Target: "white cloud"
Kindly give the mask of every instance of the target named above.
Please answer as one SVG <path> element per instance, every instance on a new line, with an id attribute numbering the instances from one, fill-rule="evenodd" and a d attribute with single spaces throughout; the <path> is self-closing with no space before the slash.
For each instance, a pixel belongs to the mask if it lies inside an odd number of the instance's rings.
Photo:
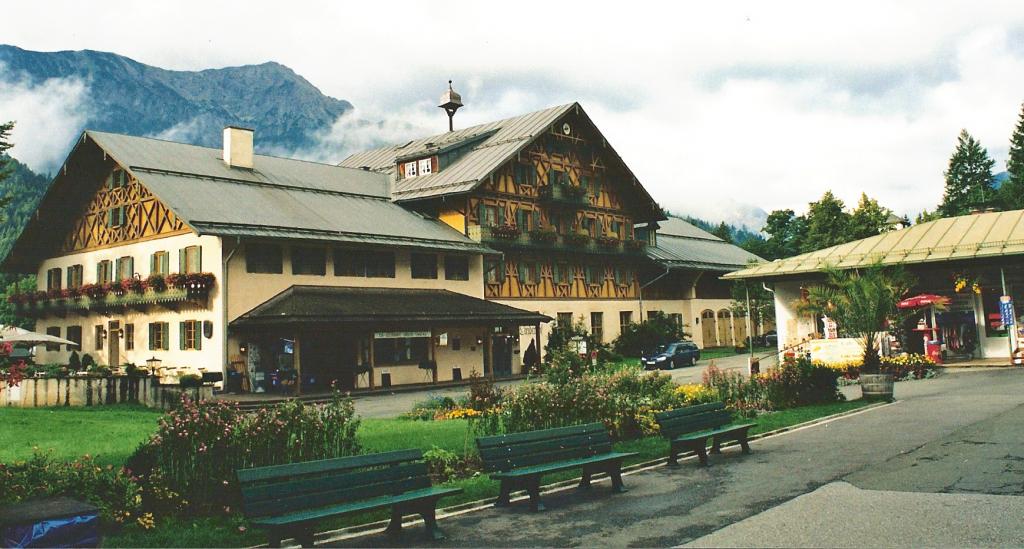
<path id="1" fill-rule="evenodd" d="M 358 149 L 444 131 L 447 121 L 435 102 L 449 77 L 468 105 L 455 118 L 462 127 L 578 99 L 654 197 L 674 211 L 738 221 L 750 218 L 750 206 L 801 209 L 829 188 L 851 205 L 863 190 L 903 214 L 934 207 L 941 195 L 942 173 L 961 127 L 974 133 L 1003 166 L 1008 139 L 1024 96 L 1024 14 L 1018 0 L 932 2 L 920 0 L 895 3 L 880 0 L 841 4 L 814 1 L 630 4 L 608 1 L 518 2 L 512 11 L 490 3 L 461 3 L 444 10 L 419 2 L 340 3 L 324 1 L 295 2 L 284 8 L 277 2 L 82 3 L 70 0 L 42 5 L 36 0 L 17 0 L 5 3 L 5 40 L 27 49 L 91 49 L 114 51 L 164 68 L 195 69 L 275 60 L 288 65 L 330 95 L 350 100 L 359 110 L 340 119 L 315 148 L 295 153 L 333 162 Z"/>
<path id="2" fill-rule="evenodd" d="M 9 153 L 33 169 L 44 173 L 55 169 L 65 157 L 71 144 L 82 128 L 90 109 L 86 95 L 88 85 L 78 78 L 54 78 L 34 83 L 9 70 L 0 62 L 0 121 L 14 120 L 16 125 L 10 138 L 14 144 Z"/>

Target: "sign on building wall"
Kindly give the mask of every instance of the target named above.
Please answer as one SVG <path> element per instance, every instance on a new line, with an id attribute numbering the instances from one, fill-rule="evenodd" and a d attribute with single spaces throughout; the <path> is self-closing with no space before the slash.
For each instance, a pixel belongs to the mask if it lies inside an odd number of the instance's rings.
<path id="1" fill-rule="evenodd" d="M 430 331 L 396 331 L 392 332 L 374 332 L 374 339 L 393 339 L 416 338 L 428 338 L 432 336 Z"/>
<path id="2" fill-rule="evenodd" d="M 838 327 L 836 321 L 826 316 L 822 318 L 824 327 L 824 337 L 829 340 L 838 338 Z"/>
<path id="3" fill-rule="evenodd" d="M 1013 302 L 1011 296 L 1001 296 L 999 305 L 1001 318 L 1003 326 L 1009 327 L 1015 325 L 1015 318 Z"/>

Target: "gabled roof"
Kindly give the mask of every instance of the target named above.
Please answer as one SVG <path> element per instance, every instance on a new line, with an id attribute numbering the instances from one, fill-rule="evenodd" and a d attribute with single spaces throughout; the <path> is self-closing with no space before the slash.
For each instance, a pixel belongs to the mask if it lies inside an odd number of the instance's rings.
<path id="1" fill-rule="evenodd" d="M 86 130 L 68 157 L 67 166 L 77 154 L 89 154 L 83 147 L 96 147 L 124 168 L 180 219 L 199 234 L 224 236 L 278 238 L 413 247 L 482 253 L 495 253 L 445 224 L 406 209 L 390 201 L 387 176 L 369 171 L 255 154 L 253 169 L 231 168 L 222 161 L 222 150 L 154 139 Z M 86 195 L 76 179 L 77 174 L 65 174 L 62 170 L 55 178 L 39 206 L 39 215 L 33 217 L 4 263 L 5 268 L 32 269 L 30 256 L 41 252 L 19 242 L 55 230 L 78 212 L 73 211 Z"/>
<path id="2" fill-rule="evenodd" d="M 411 322 L 459 322 L 489 322 L 497 324 L 524 325 L 551 321 L 549 316 L 446 290 L 433 289 L 376 288 L 294 285 L 240 316 L 232 322 L 231 326 L 253 326 L 301 323 L 373 323 L 376 327 L 389 322 L 406 326 Z"/>
<path id="3" fill-rule="evenodd" d="M 993 212 L 940 219 L 889 232 L 859 240 L 767 263 L 730 273 L 723 278 L 731 279 L 779 277 L 820 272 L 827 266 L 842 268 L 864 267 L 879 262 L 886 265 L 903 264 L 918 264 L 1015 256 L 1024 256 L 1024 210 Z"/>
<path id="4" fill-rule="evenodd" d="M 669 268 L 691 268 L 722 272 L 727 272 L 750 265 L 753 262 L 763 262 L 763 259 L 704 230 L 679 218 L 670 217 L 666 220 L 658 223 L 656 246 L 649 246 L 646 250 L 647 256 L 657 263 Z"/>
<path id="5" fill-rule="evenodd" d="M 541 110 L 510 118 L 419 139 L 402 144 L 379 148 L 353 154 L 341 162 L 339 166 L 368 169 L 388 175 L 393 182 L 392 196 L 397 202 L 470 192 L 509 160 L 550 129 L 552 125 L 568 114 L 576 113 L 596 128 L 578 102 Z M 428 157 L 453 148 L 464 146 L 471 148 L 467 153 L 436 173 L 401 179 L 397 177 L 397 161 Z M 606 149 L 618 162 L 626 173 L 628 182 L 633 184 L 638 199 L 649 204 L 653 213 L 657 209 L 657 205 L 612 147 L 605 140 Z M 661 219 L 659 210 L 653 218 Z"/>

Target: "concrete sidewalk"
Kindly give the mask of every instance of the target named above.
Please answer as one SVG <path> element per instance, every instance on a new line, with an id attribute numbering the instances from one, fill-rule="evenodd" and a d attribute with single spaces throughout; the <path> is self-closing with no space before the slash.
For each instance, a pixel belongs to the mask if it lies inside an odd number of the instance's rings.
<path id="1" fill-rule="evenodd" d="M 903 492 L 862 490 L 845 482 L 834 482 L 755 516 L 726 527 L 683 547 L 1017 547 L 1024 546 L 1024 498 L 1018 496 Z"/>

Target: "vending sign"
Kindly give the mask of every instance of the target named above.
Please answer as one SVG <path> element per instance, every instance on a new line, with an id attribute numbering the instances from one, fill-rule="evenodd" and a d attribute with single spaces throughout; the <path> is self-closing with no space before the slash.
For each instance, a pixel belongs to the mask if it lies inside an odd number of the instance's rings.
<path id="1" fill-rule="evenodd" d="M 1010 296 L 1001 296 L 999 305 L 1001 318 L 1003 326 L 1009 327 L 1015 325 L 1015 317 L 1012 299 Z"/>

